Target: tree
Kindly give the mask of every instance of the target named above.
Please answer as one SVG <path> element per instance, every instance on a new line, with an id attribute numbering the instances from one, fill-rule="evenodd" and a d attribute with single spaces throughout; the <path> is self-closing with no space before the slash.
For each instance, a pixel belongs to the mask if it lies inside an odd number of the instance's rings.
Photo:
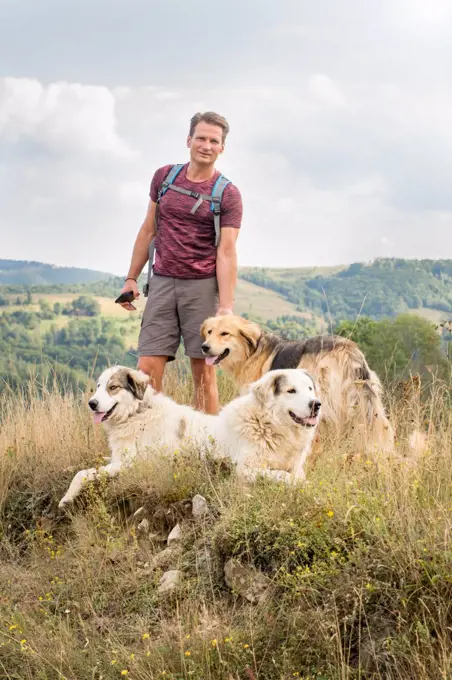
<path id="1" fill-rule="evenodd" d="M 101 309 L 99 303 L 93 298 L 83 294 L 66 305 L 63 310 L 63 314 L 71 316 L 85 316 L 90 317 L 99 316 Z"/>
<path id="2" fill-rule="evenodd" d="M 365 317 L 361 318 L 355 323 L 347 321 L 339 324 L 335 329 L 335 333 L 348 337 L 356 342 L 365 354 L 370 366 L 383 378 L 400 380 L 406 378 L 409 374 L 428 375 L 433 372 L 441 377 L 445 376 L 447 368 L 447 358 L 441 347 L 441 337 L 434 324 L 420 316 L 408 314 L 403 314 L 393 319 L 384 319 L 380 321 L 374 321 Z"/>

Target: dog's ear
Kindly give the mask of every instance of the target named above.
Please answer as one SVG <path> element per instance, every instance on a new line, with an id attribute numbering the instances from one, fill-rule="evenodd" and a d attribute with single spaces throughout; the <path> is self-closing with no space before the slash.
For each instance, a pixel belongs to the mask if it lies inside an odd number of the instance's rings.
<path id="1" fill-rule="evenodd" d="M 211 317 L 205 319 L 200 328 L 200 333 L 201 337 L 205 340 L 206 339 L 207 331 L 207 327 L 210 321 L 211 321 Z"/>
<path id="2" fill-rule="evenodd" d="M 270 373 L 266 374 L 264 380 L 260 379 L 254 387 L 252 391 L 259 402 L 264 405 L 269 403 L 273 398 L 278 396 L 284 390 L 284 386 L 287 382 L 287 378 L 281 374 L 273 375 Z"/>
<path id="3" fill-rule="evenodd" d="M 250 354 L 252 354 L 257 348 L 257 346 L 262 335 L 262 330 L 257 324 L 246 319 L 241 319 L 239 329 L 238 328 L 239 333 L 245 340 L 248 346 Z"/>
<path id="4" fill-rule="evenodd" d="M 318 398 L 320 397 L 321 389 L 320 391 L 320 386 L 316 376 L 309 372 L 305 369 L 303 369 L 308 377 L 310 378 L 313 384 L 315 396 Z"/>
<path id="5" fill-rule="evenodd" d="M 126 375 L 127 389 L 139 400 L 143 400 L 145 392 L 149 384 L 149 377 L 144 373 L 140 371 L 127 370 Z"/>
<path id="6" fill-rule="evenodd" d="M 283 389 L 287 382 L 287 378 L 283 375 L 279 374 L 273 378 L 271 385 L 271 387 L 274 396 L 278 396 L 283 390 Z"/>

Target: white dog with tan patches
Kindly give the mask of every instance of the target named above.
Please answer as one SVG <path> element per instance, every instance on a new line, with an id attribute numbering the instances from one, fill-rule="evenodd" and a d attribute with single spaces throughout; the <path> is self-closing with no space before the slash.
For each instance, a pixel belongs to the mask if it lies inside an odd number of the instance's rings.
<path id="1" fill-rule="evenodd" d="M 298 369 L 286 369 L 271 371 L 249 386 L 247 393 L 233 400 L 222 409 L 218 415 L 207 415 L 188 406 L 178 404 L 168 397 L 155 391 L 149 384 L 147 374 L 118 365 L 103 372 L 97 383 L 97 390 L 89 402 L 95 423 L 102 423 L 105 428 L 112 457 L 106 466 L 78 471 L 58 506 L 64 507 L 78 495 L 86 481 L 93 480 L 101 473 L 114 476 L 140 456 L 150 456 L 150 447 L 163 447 L 174 450 L 187 440 L 198 442 L 202 452 L 203 446 L 213 439 L 219 456 L 228 457 L 236 464 L 238 473 L 250 480 L 261 474 L 285 481 L 304 479 L 304 468 L 319 420 L 321 404 L 317 397 L 315 383 L 306 371 Z"/>

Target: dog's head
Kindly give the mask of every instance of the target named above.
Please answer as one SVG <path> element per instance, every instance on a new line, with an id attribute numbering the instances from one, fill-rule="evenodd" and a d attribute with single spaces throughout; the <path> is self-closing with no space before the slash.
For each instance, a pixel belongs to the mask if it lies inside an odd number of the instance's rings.
<path id="1" fill-rule="evenodd" d="M 302 369 L 281 369 L 267 372 L 261 378 L 250 385 L 249 391 L 263 410 L 271 413 L 282 423 L 292 426 L 312 428 L 317 426 L 320 418 L 321 403 L 318 397 L 317 387 L 315 382 L 308 372 Z"/>
<path id="2" fill-rule="evenodd" d="M 201 336 L 203 341 L 202 350 L 206 357 L 206 363 L 210 365 L 217 365 L 223 361 L 225 366 L 243 362 L 256 351 L 262 332 L 258 325 L 241 317 L 233 315 L 223 315 L 225 316 L 212 317 L 205 320 L 201 327 Z"/>
<path id="3" fill-rule="evenodd" d="M 135 413 L 144 397 L 146 390 L 149 386 L 149 378 L 145 373 L 123 366 L 115 366 L 104 371 L 98 379 L 96 391 L 89 400 L 89 406 L 93 412 L 94 423 L 120 422 Z"/>

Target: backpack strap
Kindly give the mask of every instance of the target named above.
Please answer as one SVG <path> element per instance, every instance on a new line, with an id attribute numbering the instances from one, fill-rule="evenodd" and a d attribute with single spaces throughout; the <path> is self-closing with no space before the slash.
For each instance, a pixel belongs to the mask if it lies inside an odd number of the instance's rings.
<path id="1" fill-rule="evenodd" d="M 149 246 L 148 271 L 147 283 L 145 285 L 143 289 L 144 297 L 148 296 L 150 280 L 152 276 L 152 274 L 155 252 L 155 240 L 158 228 L 159 206 L 160 200 L 169 188 L 173 188 L 172 184 L 184 166 L 184 164 L 177 164 L 172 166 L 166 176 L 161 185 L 157 196 L 156 205 L 155 218 L 154 222 L 155 226 L 155 235 Z"/>
<path id="2" fill-rule="evenodd" d="M 168 190 L 184 166 L 183 163 L 178 163 L 171 168 L 160 186 L 155 207 L 155 217 L 154 221 L 155 229 L 155 235 L 149 245 L 148 274 L 148 278 L 143 288 L 144 297 L 149 296 L 149 285 L 151 280 L 154 263 L 155 249 L 155 239 L 157 234 L 159 218 L 159 204 L 162 197 Z"/>
<path id="3" fill-rule="evenodd" d="M 218 246 L 220 235 L 220 223 L 221 201 L 223 193 L 226 187 L 231 182 L 224 175 L 220 174 L 216 181 L 212 190 L 211 201 L 211 209 L 214 214 L 215 240 L 215 245 Z"/>
<path id="4" fill-rule="evenodd" d="M 163 195 L 165 194 L 168 189 L 173 183 L 178 175 L 181 171 L 184 166 L 183 164 L 175 164 L 169 171 L 166 177 L 162 183 L 158 193 L 157 202 L 158 203 Z"/>

